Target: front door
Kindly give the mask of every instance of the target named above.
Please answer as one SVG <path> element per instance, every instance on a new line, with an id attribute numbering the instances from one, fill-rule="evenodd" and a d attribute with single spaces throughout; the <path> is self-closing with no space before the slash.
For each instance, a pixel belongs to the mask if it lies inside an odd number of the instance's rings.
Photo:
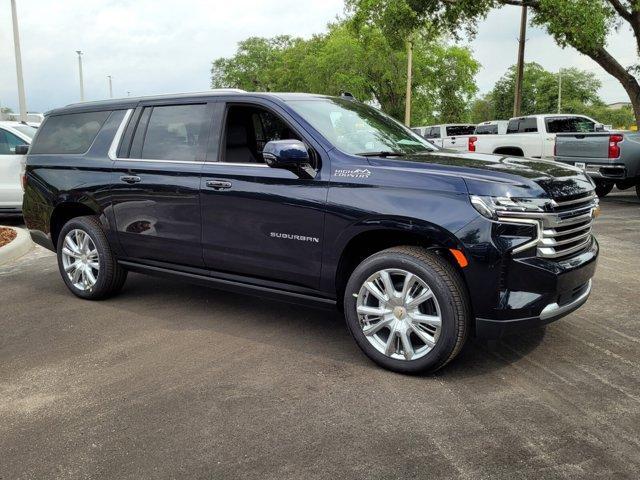
<path id="1" fill-rule="evenodd" d="M 210 151 L 209 161 L 203 167 L 201 185 L 203 232 L 202 242 L 205 265 L 212 270 L 277 281 L 313 288 L 318 288 L 322 257 L 324 211 L 327 196 L 329 164 L 326 156 L 312 139 L 303 136 L 293 119 L 277 107 L 266 103 L 219 104 L 221 119 L 216 134 L 220 139 Z M 267 167 L 262 158 L 262 149 L 269 140 L 298 139 L 306 143 L 316 161 L 317 173 L 314 179 L 301 178 L 289 171 Z"/>
<path id="2" fill-rule="evenodd" d="M 121 145 L 119 156 L 114 162 L 116 173 L 112 196 L 116 227 L 120 244 L 127 258 L 143 261 L 154 261 L 184 266 L 203 267 L 201 240 L 200 177 L 205 155 L 211 120 L 210 107 L 205 103 L 175 105 L 149 104 L 138 109 L 132 121 L 136 126 L 128 145 Z"/>

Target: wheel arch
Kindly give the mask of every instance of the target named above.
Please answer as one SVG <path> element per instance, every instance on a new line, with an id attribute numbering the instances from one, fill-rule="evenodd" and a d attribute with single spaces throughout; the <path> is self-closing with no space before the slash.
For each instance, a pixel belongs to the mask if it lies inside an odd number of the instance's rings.
<path id="1" fill-rule="evenodd" d="M 503 147 L 499 147 L 495 149 L 493 153 L 495 154 L 502 155 L 507 155 L 524 157 L 524 153 L 522 149 L 523 148 L 512 146 L 507 146 Z"/>
<path id="2" fill-rule="evenodd" d="M 49 226 L 52 244 L 56 249 L 59 234 L 65 224 L 71 219 L 82 216 L 99 216 L 100 212 L 96 207 L 80 201 L 63 201 L 55 206 L 51 214 Z"/>
<path id="3" fill-rule="evenodd" d="M 345 287 L 352 272 L 364 259 L 378 252 L 392 247 L 403 246 L 417 246 L 435 251 L 453 264 L 456 269 L 461 269 L 450 249 L 462 249 L 462 246 L 453 234 L 440 227 L 431 224 L 417 225 L 414 221 L 400 222 L 390 224 L 389 222 L 384 226 L 362 230 L 353 233 L 343 244 L 333 277 L 338 304 L 341 305 Z"/>

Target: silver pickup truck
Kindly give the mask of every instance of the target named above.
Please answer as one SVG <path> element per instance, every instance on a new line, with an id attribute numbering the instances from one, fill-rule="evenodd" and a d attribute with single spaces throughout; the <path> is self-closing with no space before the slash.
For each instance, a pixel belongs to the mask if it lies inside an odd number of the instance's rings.
<path id="1" fill-rule="evenodd" d="M 614 185 L 623 190 L 634 187 L 640 198 L 640 133 L 620 131 L 605 131 L 607 132 L 583 133 L 558 133 L 556 137 L 554 160 L 583 168 L 596 184 L 596 192 L 601 197 L 606 196 L 612 189 Z"/>

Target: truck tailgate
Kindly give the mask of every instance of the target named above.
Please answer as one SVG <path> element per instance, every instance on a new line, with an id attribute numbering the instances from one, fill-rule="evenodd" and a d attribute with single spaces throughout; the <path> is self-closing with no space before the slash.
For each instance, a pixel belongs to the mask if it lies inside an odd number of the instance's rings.
<path id="1" fill-rule="evenodd" d="M 597 158 L 608 159 L 609 149 L 609 140 L 610 132 L 605 132 L 601 133 L 568 133 L 558 134 L 556 138 L 556 156 L 561 157 L 574 157 Z"/>

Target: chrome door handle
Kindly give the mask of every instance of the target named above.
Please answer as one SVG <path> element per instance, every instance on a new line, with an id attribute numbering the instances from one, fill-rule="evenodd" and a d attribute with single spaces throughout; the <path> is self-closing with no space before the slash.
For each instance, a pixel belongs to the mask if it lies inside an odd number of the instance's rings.
<path id="1" fill-rule="evenodd" d="M 232 183 L 230 181 L 218 180 L 210 180 L 206 181 L 206 186 L 213 189 L 217 190 L 228 189 L 232 187 Z"/>
<path id="2" fill-rule="evenodd" d="M 139 183 L 141 180 L 142 179 L 138 176 L 126 176 L 126 175 L 120 177 L 121 181 L 131 184 Z"/>

